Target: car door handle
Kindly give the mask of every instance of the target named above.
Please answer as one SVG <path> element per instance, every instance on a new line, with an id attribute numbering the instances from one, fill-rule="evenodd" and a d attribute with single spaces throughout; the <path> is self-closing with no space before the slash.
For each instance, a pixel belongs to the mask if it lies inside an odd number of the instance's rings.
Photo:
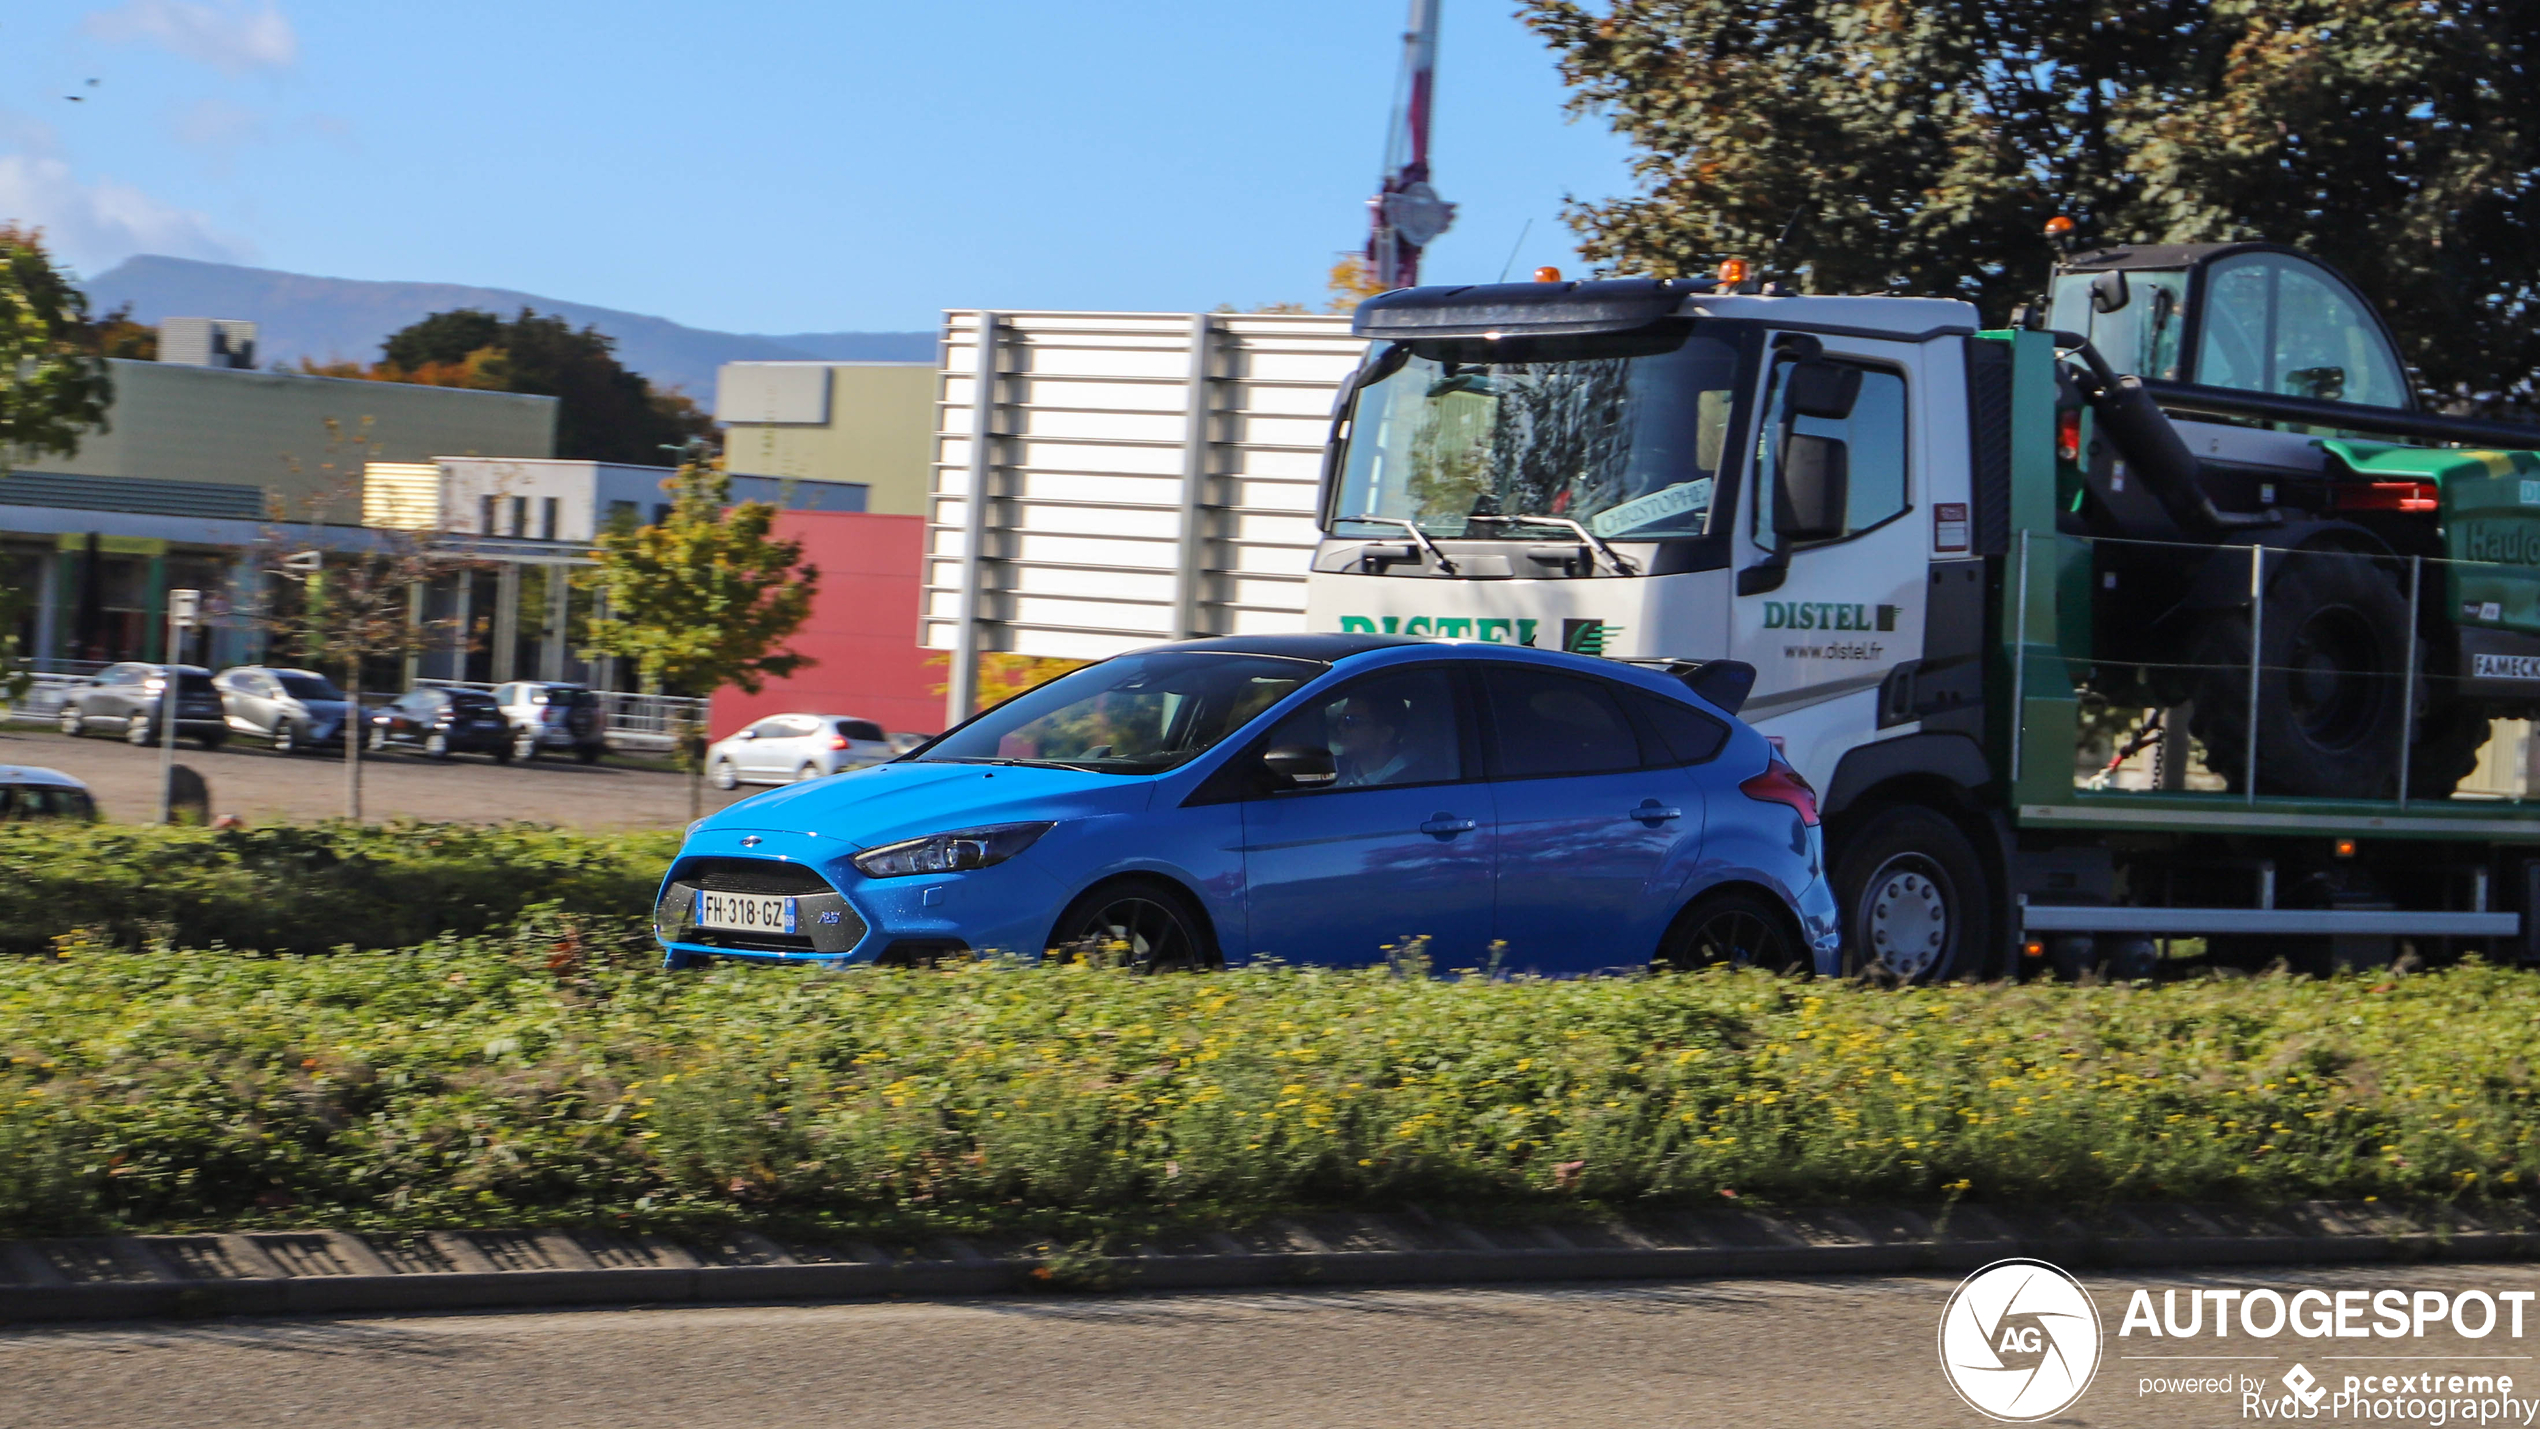
<path id="1" fill-rule="evenodd" d="M 1660 805 L 1653 799 L 1628 812 L 1627 817 L 1643 822 L 1647 826 L 1654 827 L 1661 822 L 1682 817 L 1679 809 Z"/>
<path id="2" fill-rule="evenodd" d="M 1427 834 L 1444 836 L 1473 830 L 1476 826 L 1475 821 L 1469 818 L 1461 818 L 1441 812 L 1420 825 L 1420 831 Z"/>

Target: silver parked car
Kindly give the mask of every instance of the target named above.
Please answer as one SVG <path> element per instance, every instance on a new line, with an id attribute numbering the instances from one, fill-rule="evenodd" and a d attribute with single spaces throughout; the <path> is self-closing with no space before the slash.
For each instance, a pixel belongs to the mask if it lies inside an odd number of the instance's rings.
<path id="1" fill-rule="evenodd" d="M 267 740 L 276 751 L 289 753 L 333 743 L 342 738 L 348 705 L 346 695 L 324 675 L 304 669 L 240 665 L 223 671 L 212 681 L 220 696 L 230 731 Z"/>
<path id="2" fill-rule="evenodd" d="M 888 761 L 897 755 L 884 731 L 872 721 L 842 716 L 803 713 L 768 716 L 708 748 L 706 764 L 714 787 L 730 790 L 743 783 L 782 783 L 812 779 Z"/>
<path id="3" fill-rule="evenodd" d="M 581 763 L 596 763 L 605 751 L 605 722 L 599 695 L 585 686 L 558 682 L 517 681 L 498 686 L 493 696 L 515 733 L 514 757 L 533 760 L 543 752 L 572 752 Z"/>

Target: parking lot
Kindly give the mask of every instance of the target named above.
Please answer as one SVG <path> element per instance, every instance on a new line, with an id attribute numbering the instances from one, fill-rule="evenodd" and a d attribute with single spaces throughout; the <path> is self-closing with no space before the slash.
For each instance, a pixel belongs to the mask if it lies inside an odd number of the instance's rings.
<path id="1" fill-rule="evenodd" d="M 477 755 L 455 756 L 443 763 L 406 753 L 364 754 L 363 763 L 364 818 L 497 822 L 527 820 L 587 828 L 678 827 L 688 820 L 686 778 L 613 756 L 594 766 L 555 757 L 503 766 Z M 197 771 L 209 785 L 211 810 L 255 823 L 312 820 L 344 813 L 344 763 L 339 750 L 284 756 L 251 741 L 234 738 L 215 751 L 181 740 L 176 761 Z M 159 751 L 105 737 L 71 738 L 39 726 L 0 725 L 0 762 L 54 768 L 87 782 L 106 820 L 145 823 L 156 818 Z M 722 792 L 707 787 L 702 808 L 711 813 L 755 791 Z"/>

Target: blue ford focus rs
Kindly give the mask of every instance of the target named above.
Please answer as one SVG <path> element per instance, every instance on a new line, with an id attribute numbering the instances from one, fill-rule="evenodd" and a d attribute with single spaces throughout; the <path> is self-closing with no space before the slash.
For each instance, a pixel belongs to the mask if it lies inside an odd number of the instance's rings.
<path id="1" fill-rule="evenodd" d="M 896 965 L 972 953 L 1097 952 L 1151 970 L 1213 967 L 1263 957 L 1324 966 L 1365 966 L 1414 946 L 1439 970 L 1488 967 L 1544 975 L 1724 963 L 1835 972 L 1838 916 L 1825 876 L 1814 794 L 1761 735 L 1669 674 L 1530 648 L 1346 634 L 1211 638 L 1152 647 L 1093 664 L 996 706 L 896 761 L 758 794 L 692 826 L 657 899 L 656 931 L 673 969 L 708 959 Z"/>

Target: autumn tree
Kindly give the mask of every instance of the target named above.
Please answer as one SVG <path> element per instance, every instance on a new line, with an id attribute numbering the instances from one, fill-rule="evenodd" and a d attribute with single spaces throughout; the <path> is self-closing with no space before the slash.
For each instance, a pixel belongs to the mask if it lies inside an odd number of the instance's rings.
<path id="1" fill-rule="evenodd" d="M 2055 253 L 2041 231 L 2050 215 L 2071 216 L 2082 243 L 2271 239 L 2313 252 L 2354 277 L 2388 317 L 2430 386 L 2458 397 L 2530 389 L 2540 361 L 2540 11 L 2504 0 L 2157 0 L 2125 5 L 2044 0 L 1523 0 L 1521 14 L 1553 47 L 1581 111 L 1603 114 L 1637 149 L 1638 194 L 1571 205 L 1583 252 L 1610 272 L 1682 275 L 1743 255 L 1816 292 L 1900 291 L 1968 298 L 1993 322 L 2040 290 Z"/>
<path id="2" fill-rule="evenodd" d="M 430 315 L 387 337 L 376 364 L 302 362 L 302 370 L 311 374 L 545 395 L 559 398 L 557 450 L 564 457 L 645 465 L 662 463 L 662 449 L 713 437 L 713 422 L 683 392 L 658 390 L 615 358 L 614 340 L 591 326 L 576 330 L 565 318 L 524 309 L 510 320 L 479 309 L 458 309 Z"/>
<path id="3" fill-rule="evenodd" d="M 763 502 L 729 503 L 729 476 L 698 448 L 663 487 L 673 497 L 667 517 L 652 526 L 621 522 L 601 532 L 595 543 L 596 566 L 586 581 L 600 596 L 582 659 L 619 658 L 632 662 L 644 690 L 709 696 L 729 684 L 755 695 L 768 678 L 782 678 L 812 663 L 810 658 L 782 647 L 808 617 L 821 573 L 803 560 L 803 545 L 771 535 L 778 508 Z M 692 816 L 702 803 L 702 727 L 692 720 L 680 733 L 680 753 L 690 772 Z"/>
<path id="4" fill-rule="evenodd" d="M 14 454 L 74 456 L 85 432 L 105 429 L 113 391 L 106 362 L 83 340 L 90 321 L 88 302 L 68 272 L 52 263 L 37 231 L 0 223 L 0 472 L 7 471 Z"/>

